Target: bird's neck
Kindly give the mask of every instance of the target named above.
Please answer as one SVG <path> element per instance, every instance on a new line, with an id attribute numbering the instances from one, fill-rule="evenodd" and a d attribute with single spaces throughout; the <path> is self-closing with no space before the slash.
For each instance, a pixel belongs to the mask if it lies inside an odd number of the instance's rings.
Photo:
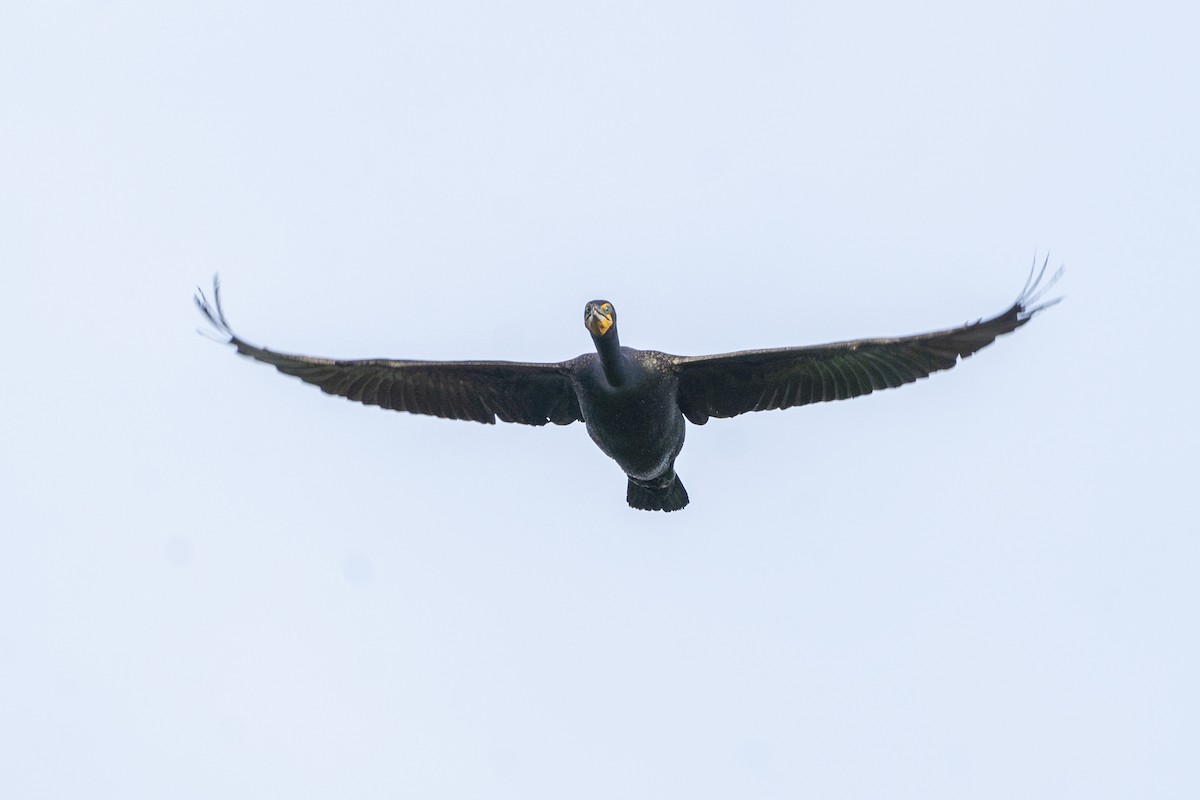
<path id="1" fill-rule="evenodd" d="M 620 386 L 628 379 L 628 366 L 622 354 L 616 330 L 610 330 L 607 334 L 601 337 L 593 337 L 603 371 L 607 382 L 613 386 Z"/>

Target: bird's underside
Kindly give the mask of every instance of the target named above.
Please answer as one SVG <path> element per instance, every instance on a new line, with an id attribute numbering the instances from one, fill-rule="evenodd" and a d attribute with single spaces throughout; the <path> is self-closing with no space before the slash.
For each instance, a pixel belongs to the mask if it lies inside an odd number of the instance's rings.
<path id="1" fill-rule="evenodd" d="M 1059 299 L 1041 302 L 1046 292 L 1059 278 L 1061 268 L 1046 280 L 1046 262 L 1038 270 L 1032 270 L 1021 294 L 1005 311 L 991 318 L 945 330 L 905 337 L 864 339 L 827 344 L 687 357 L 619 347 L 615 311 L 607 301 L 594 301 L 585 307 L 585 321 L 598 351 L 559 363 L 529 363 L 496 361 L 342 360 L 281 353 L 250 344 L 233 333 L 221 306 L 219 282 L 214 278 L 212 302 L 200 291 L 194 300 L 205 317 L 240 353 L 319 387 L 324 392 L 388 409 L 493 424 L 496 420 L 534 425 L 587 421 L 590 435 L 607 452 L 656 448 L 665 467 L 658 476 L 631 473 L 627 500 L 633 507 L 671 511 L 687 505 L 687 496 L 672 467 L 683 438 L 683 426 L 672 421 L 680 415 L 699 426 L 709 419 L 851 398 L 909 383 L 948 368 L 1022 325 Z M 657 408 L 654 419 L 634 419 L 627 416 L 642 408 Z M 623 441 L 624 430 L 634 430 L 647 441 Z"/>

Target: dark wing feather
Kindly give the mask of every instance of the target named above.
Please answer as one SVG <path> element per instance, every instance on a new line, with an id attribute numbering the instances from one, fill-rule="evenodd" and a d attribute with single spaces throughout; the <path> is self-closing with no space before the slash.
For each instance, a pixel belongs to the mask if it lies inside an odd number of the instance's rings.
<path id="1" fill-rule="evenodd" d="M 338 360 L 280 353 L 249 344 L 232 333 L 220 306 L 219 283 L 215 280 L 212 306 L 200 291 L 195 299 L 201 311 L 241 354 L 276 367 L 281 372 L 318 386 L 322 391 L 365 404 L 401 411 L 494 424 L 497 420 L 534 425 L 565 424 L 582 419 L 571 378 L 571 362 L 544 364 L 488 361 L 443 362 L 388 360 Z"/>
<path id="2" fill-rule="evenodd" d="M 1024 290 L 1010 308 L 995 317 L 948 330 L 898 338 L 866 339 L 815 346 L 751 351 L 696 357 L 673 357 L 679 377 L 678 405 L 693 424 L 703 424 L 711 417 L 725 418 L 752 411 L 787 408 L 811 403 L 847 399 L 906 384 L 954 366 L 959 361 L 1026 323 L 1033 315 L 1062 299 L 1036 304 L 1061 274 L 1061 268 L 1041 287 L 1046 263 L 1034 279 L 1033 270 Z"/>

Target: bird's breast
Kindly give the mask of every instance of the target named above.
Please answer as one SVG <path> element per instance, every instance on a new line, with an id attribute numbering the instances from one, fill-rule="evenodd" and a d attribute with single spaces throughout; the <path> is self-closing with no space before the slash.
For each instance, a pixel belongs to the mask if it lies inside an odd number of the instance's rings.
<path id="1" fill-rule="evenodd" d="M 598 362 L 580 374 L 578 390 L 580 406 L 588 432 L 595 443 L 631 476 L 648 479 L 659 475 L 669 467 L 683 444 L 685 423 L 677 404 L 677 381 L 669 370 L 657 369 L 641 360 L 630 359 L 625 381 L 617 387 L 608 383 Z"/>

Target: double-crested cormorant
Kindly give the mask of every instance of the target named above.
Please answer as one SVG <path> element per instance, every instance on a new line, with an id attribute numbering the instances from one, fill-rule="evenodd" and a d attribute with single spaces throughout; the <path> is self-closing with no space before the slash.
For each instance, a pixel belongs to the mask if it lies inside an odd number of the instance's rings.
<path id="1" fill-rule="evenodd" d="M 492 424 L 497 420 L 533 425 L 583 423 L 599 448 L 618 463 L 628 477 L 627 503 L 637 509 L 671 511 L 685 507 L 690 500 L 673 467 L 685 438 L 685 417 L 695 425 L 744 413 L 851 398 L 908 383 L 946 369 L 1017 328 L 1057 301 L 1038 303 L 1061 270 L 1042 287 L 1045 262 L 1009 308 L 997 316 L 952 329 L 898 338 L 865 339 L 813 346 L 744 351 L 727 354 L 687 357 L 620 346 L 614 306 L 606 299 L 586 303 L 583 319 L 597 350 L 558 364 L 489 361 L 337 360 L 279 353 L 249 344 L 233 333 L 221 308 L 218 282 L 214 277 L 213 304 L 199 291 L 195 299 L 201 312 L 241 353 L 320 387 L 324 392 L 389 409 Z"/>

